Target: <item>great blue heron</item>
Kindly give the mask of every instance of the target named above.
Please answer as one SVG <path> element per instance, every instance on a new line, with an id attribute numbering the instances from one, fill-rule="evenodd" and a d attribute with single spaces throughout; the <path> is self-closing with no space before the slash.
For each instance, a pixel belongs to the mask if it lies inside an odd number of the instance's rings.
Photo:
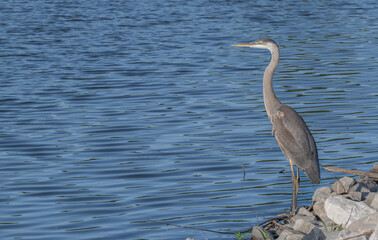
<path id="1" fill-rule="evenodd" d="M 320 183 L 320 173 L 317 150 L 315 142 L 305 122 L 295 110 L 279 101 L 274 92 L 272 82 L 274 70 L 276 69 L 279 61 L 279 49 L 277 44 L 272 40 L 268 38 L 264 38 L 250 43 L 245 43 L 233 45 L 233 46 L 259 48 L 268 49 L 272 55 L 271 60 L 264 73 L 263 80 L 263 90 L 264 102 L 267 114 L 273 126 L 272 131 L 282 151 L 290 163 L 293 183 L 293 189 L 292 214 L 296 212 L 296 206 L 299 184 L 299 168 L 303 170 L 309 178 L 313 184 Z M 295 173 L 293 164 L 297 166 L 297 176 Z"/>

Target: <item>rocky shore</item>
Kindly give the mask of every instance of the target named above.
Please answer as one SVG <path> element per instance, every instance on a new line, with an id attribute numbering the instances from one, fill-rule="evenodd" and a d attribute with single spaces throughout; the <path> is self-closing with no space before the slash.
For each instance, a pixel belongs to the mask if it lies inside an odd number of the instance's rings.
<path id="1" fill-rule="evenodd" d="M 351 177 L 344 177 L 333 183 L 331 187 L 321 187 L 316 190 L 312 198 L 312 203 L 310 207 L 300 207 L 294 216 L 290 216 L 284 214 L 274 219 L 272 219 L 258 226 L 253 227 L 251 233 L 243 234 L 243 238 L 239 237 L 239 239 L 266 240 L 336 240 L 378 240 L 378 165 L 375 165 L 367 175 L 375 175 L 371 178 L 364 176 L 355 179 Z M 191 237 L 186 240 L 194 240 Z"/>
<path id="2" fill-rule="evenodd" d="M 351 177 L 344 177 L 339 179 L 330 187 L 322 187 L 317 189 L 313 196 L 311 206 L 307 208 L 303 207 L 298 210 L 296 216 L 278 218 L 269 222 L 262 227 L 258 226 L 254 227 L 251 235 L 253 240 L 275 239 L 280 240 L 345 240 L 349 239 L 358 240 L 378 240 L 378 179 L 364 177 L 360 177 L 355 179 Z M 373 173 L 378 173 L 378 165 L 376 165 L 369 171 Z M 264 238 L 262 232 L 266 233 Z"/>

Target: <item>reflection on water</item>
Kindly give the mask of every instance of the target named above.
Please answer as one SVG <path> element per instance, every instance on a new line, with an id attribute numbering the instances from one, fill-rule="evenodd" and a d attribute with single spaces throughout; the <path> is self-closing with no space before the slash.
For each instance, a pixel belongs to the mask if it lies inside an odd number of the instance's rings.
<path id="1" fill-rule="evenodd" d="M 130 4 L 123 2 L 47 2 L 3 3 L 1 21 L 1 113 L 0 198 L 3 211 L 0 217 L 0 235 L 4 239 L 68 239 L 125 239 L 230 238 L 222 235 L 162 226 L 148 222 L 153 220 L 223 231 L 239 231 L 289 209 L 291 198 L 291 177 L 288 164 L 271 134 L 271 127 L 264 110 L 262 95 L 262 74 L 269 60 L 268 51 L 233 48 L 232 44 L 266 36 L 274 39 L 280 44 L 281 60 L 274 79 L 275 91 L 281 101 L 295 108 L 307 122 L 317 142 L 321 164 L 368 170 L 376 161 L 377 150 L 375 129 L 378 119 L 376 103 L 376 44 L 373 40 L 377 11 L 369 1 L 359 2 L 306 3 L 286 1 L 222 2 L 204 2 L 199 0 L 185 3 L 175 1 L 161 2 L 140 1 Z M 299 204 L 309 204 L 315 188 L 303 173 Z M 323 171 L 320 186 L 328 184 L 341 174 Z M 246 170 L 244 182 L 242 164 Z"/>

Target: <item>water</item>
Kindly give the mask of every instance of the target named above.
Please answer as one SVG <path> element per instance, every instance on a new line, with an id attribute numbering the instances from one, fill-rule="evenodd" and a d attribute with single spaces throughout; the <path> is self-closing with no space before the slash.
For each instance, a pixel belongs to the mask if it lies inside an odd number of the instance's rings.
<path id="1" fill-rule="evenodd" d="M 189 236 L 198 239 L 232 239 L 232 236 L 159 225 L 148 220 L 152 220 L 221 231 L 240 231 L 290 209 L 291 196 L 290 168 L 271 134 L 271 127 L 264 110 L 262 94 L 262 73 L 269 60 L 269 53 L 264 50 L 230 47 L 235 43 L 255 40 L 261 37 L 271 37 L 280 44 L 281 60 L 275 76 L 275 90 L 281 101 L 294 107 L 307 122 L 317 142 L 321 165 L 367 170 L 377 161 L 377 62 L 376 53 L 378 49 L 376 17 L 378 13 L 375 1 L 321 1 L 316 3 L 304 1 L 141 1 L 5 1 L 0 4 L 0 92 L 1 159 L 0 164 L 0 239 L 184 239 Z M 299 204 L 308 204 L 315 188 L 327 185 L 342 175 L 322 170 L 322 182 L 314 187 L 303 174 Z M 245 182 L 241 164 L 245 167 Z"/>

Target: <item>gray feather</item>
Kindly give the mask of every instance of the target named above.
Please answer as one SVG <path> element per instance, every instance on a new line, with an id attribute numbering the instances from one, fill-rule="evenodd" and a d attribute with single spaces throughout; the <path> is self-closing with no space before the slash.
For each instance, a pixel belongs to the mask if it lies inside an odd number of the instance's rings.
<path id="1" fill-rule="evenodd" d="M 317 153 L 316 144 L 306 124 L 296 111 L 290 107 L 282 103 L 278 110 L 278 114 L 275 114 L 272 120 L 275 137 L 282 151 L 288 159 L 291 159 L 294 164 L 305 172 L 310 179 L 312 183 L 319 183 L 320 179 L 320 173 Z"/>

